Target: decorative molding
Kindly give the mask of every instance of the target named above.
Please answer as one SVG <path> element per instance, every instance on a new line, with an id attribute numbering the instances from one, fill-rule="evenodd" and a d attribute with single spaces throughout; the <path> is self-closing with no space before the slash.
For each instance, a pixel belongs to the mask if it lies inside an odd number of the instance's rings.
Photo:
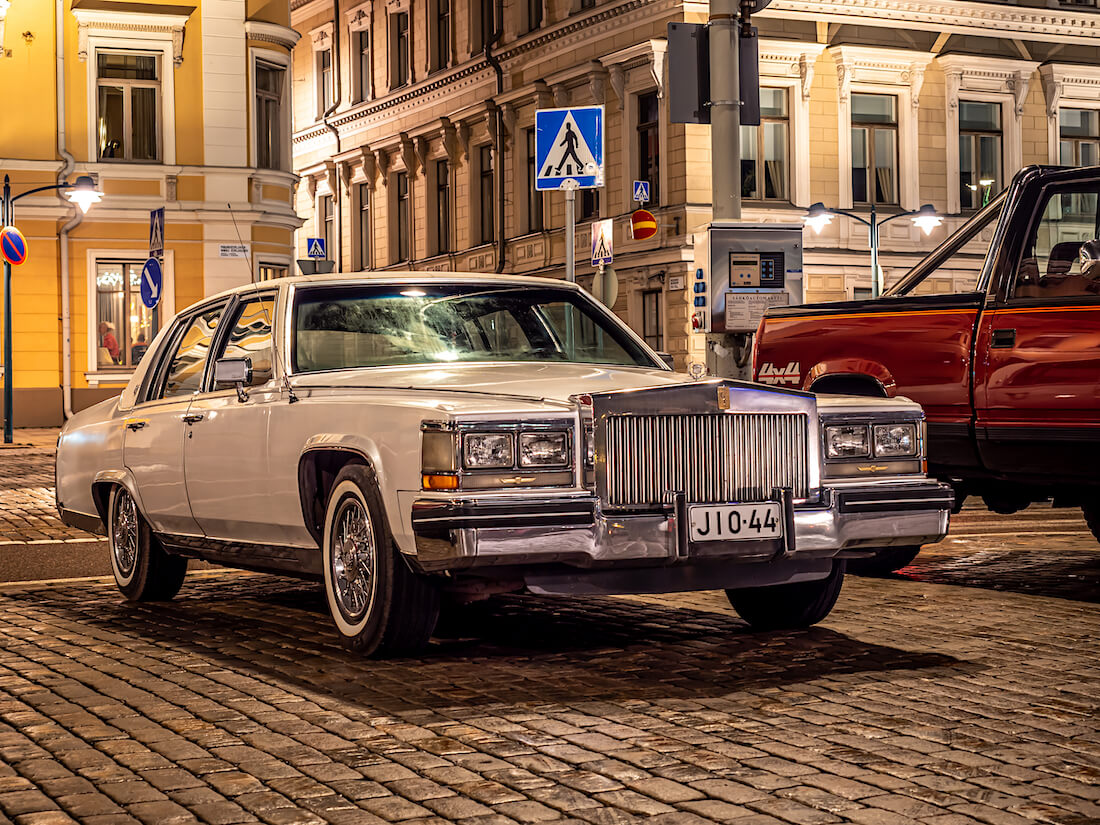
<path id="1" fill-rule="evenodd" d="M 399 135 L 400 155 L 406 171 L 411 179 L 415 177 L 418 171 L 417 158 L 414 145 L 407 132 L 401 132 Z"/>
<path id="2" fill-rule="evenodd" d="M 267 22 L 247 20 L 244 24 L 246 34 L 249 39 L 276 44 L 289 50 L 293 49 L 300 39 L 300 33 L 291 28 Z"/>
<path id="3" fill-rule="evenodd" d="M 550 108 L 553 101 L 553 96 L 546 82 L 542 80 L 536 80 L 533 85 L 534 89 L 535 108 Z"/>
<path id="4" fill-rule="evenodd" d="M 312 29 L 309 33 L 311 45 L 313 51 L 323 51 L 332 48 L 332 42 L 334 30 L 334 26 L 332 22 L 328 22 L 316 28 Z"/>
<path id="5" fill-rule="evenodd" d="M 836 62 L 841 102 L 849 102 L 852 82 L 859 83 L 908 87 L 911 105 L 915 109 L 919 107 L 919 96 L 923 83 L 925 70 L 935 57 L 932 53 L 898 49 L 844 45 L 827 47 Z"/>
<path id="6" fill-rule="evenodd" d="M 460 121 L 457 125 L 456 133 L 463 161 L 469 160 L 470 140 L 470 126 L 464 121 Z"/>
<path id="7" fill-rule="evenodd" d="M 1040 76 L 1046 100 L 1048 118 L 1056 117 L 1062 101 L 1087 102 L 1095 104 L 1100 98 L 1100 66 L 1062 63 L 1046 63 L 1039 68 Z"/>
<path id="8" fill-rule="evenodd" d="M 428 157 L 430 150 L 430 139 L 424 136 L 418 136 L 413 139 L 414 152 L 417 164 L 421 170 L 426 169 Z"/>
<path id="9" fill-rule="evenodd" d="M 617 110 L 622 111 L 625 99 L 625 71 L 621 65 L 616 64 L 609 67 L 609 81 L 616 98 L 617 104 Z"/>
<path id="10" fill-rule="evenodd" d="M 800 91 L 804 101 L 808 101 L 813 80 L 816 61 L 825 49 L 825 44 L 796 41 L 766 39 L 762 38 L 759 42 L 759 72 L 761 77 L 797 77 L 799 81 Z"/>
<path id="11" fill-rule="evenodd" d="M 515 107 L 512 103 L 503 103 L 500 107 L 502 121 L 504 128 L 504 138 L 506 144 L 510 144 L 514 137 L 517 118 L 517 113 Z"/>
<path id="12" fill-rule="evenodd" d="M 388 186 L 388 182 L 390 167 L 390 155 L 383 149 L 379 148 L 374 150 L 374 165 L 384 186 Z"/>
<path id="13" fill-rule="evenodd" d="M 345 14 L 346 25 L 349 30 L 354 32 L 368 30 L 371 23 L 371 2 L 365 2 L 346 11 Z"/>
<path id="14" fill-rule="evenodd" d="M 960 97 L 967 93 L 990 94 L 1012 93 L 1014 101 L 1014 111 L 1017 116 L 1021 115 L 1032 75 L 1040 64 L 1031 61 L 958 54 L 937 56 L 937 62 L 943 69 L 946 78 L 948 108 L 953 112 L 957 109 Z"/>
<path id="15" fill-rule="evenodd" d="M 171 39 L 173 63 L 178 66 L 184 61 L 182 53 L 185 26 L 195 7 L 170 6 L 174 11 L 187 10 L 187 14 L 175 13 L 158 13 L 127 11 L 123 5 L 107 9 L 73 8 L 72 13 L 78 25 L 78 41 L 77 56 L 82 61 L 86 61 L 88 56 L 88 36 L 127 36 L 140 38 Z M 149 6 L 139 6 L 145 10 Z"/>
<path id="16" fill-rule="evenodd" d="M 625 85 L 625 70 L 641 63 L 647 64 L 652 78 L 657 89 L 658 97 L 663 97 L 665 86 L 664 80 L 667 48 L 667 41 L 663 39 L 649 39 L 601 58 L 599 62 L 608 70 L 614 91 L 619 99 L 620 110 L 624 99 L 623 92 Z"/>
<path id="17" fill-rule="evenodd" d="M 555 105 L 560 108 L 568 107 L 570 102 L 570 98 L 568 89 L 564 83 L 558 83 L 553 85 L 552 90 Z"/>
<path id="18" fill-rule="evenodd" d="M 590 93 L 595 103 L 599 105 L 604 105 L 606 101 L 606 82 L 608 74 L 607 70 L 601 64 L 596 61 L 592 61 L 588 64 L 591 68 L 587 75 Z"/>
<path id="19" fill-rule="evenodd" d="M 447 118 L 442 118 L 443 147 L 450 163 L 457 167 L 461 162 L 463 158 L 463 154 L 459 143 L 456 126 Z"/>
<path id="20" fill-rule="evenodd" d="M 386 0 L 385 5 L 385 13 L 388 15 L 404 12 L 408 12 L 410 9 L 410 0 Z"/>

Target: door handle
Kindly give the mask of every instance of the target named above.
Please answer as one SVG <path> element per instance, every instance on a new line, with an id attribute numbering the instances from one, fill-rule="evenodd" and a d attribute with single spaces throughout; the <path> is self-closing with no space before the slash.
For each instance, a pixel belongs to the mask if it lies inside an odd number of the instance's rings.
<path id="1" fill-rule="evenodd" d="M 146 427 L 148 422 L 146 420 L 138 419 L 135 419 L 126 421 L 125 426 L 132 431 L 137 431 Z"/>
<path id="2" fill-rule="evenodd" d="M 183 415 L 182 421 L 189 424 L 189 425 L 195 423 L 204 419 L 204 414 L 200 413 L 188 413 Z"/>
<path id="3" fill-rule="evenodd" d="M 994 329 L 992 333 L 991 347 L 998 348 L 1010 348 L 1015 346 L 1016 340 L 1016 329 Z"/>

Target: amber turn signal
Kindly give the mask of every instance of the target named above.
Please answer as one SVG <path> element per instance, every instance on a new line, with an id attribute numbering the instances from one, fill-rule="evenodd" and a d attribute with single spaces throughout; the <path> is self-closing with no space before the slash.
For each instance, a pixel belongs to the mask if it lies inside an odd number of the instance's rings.
<path id="1" fill-rule="evenodd" d="M 422 485 L 424 490 L 454 490 L 459 488 L 459 478 L 455 475 L 427 474 L 422 474 Z"/>

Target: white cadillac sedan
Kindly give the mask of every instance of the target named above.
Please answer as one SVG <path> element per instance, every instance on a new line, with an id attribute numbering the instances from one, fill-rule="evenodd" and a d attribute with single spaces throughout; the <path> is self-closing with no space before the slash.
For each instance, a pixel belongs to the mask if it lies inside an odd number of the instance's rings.
<path id="1" fill-rule="evenodd" d="M 841 588 L 845 559 L 940 540 L 947 530 L 952 491 L 924 476 L 924 422 L 921 407 L 904 399 L 830 398 L 736 381 L 695 379 L 674 372 L 626 326 L 578 287 L 555 280 L 475 274 L 389 274 L 293 278 L 240 288 L 199 302 L 165 325 L 121 396 L 74 415 L 61 432 L 56 464 L 58 509 L 66 523 L 107 534 L 116 583 L 128 600 L 168 600 L 179 592 L 190 556 L 234 567 L 309 577 L 322 581 L 337 632 L 347 646 L 368 654 L 415 649 L 429 641 L 442 598 L 477 599 L 496 593 L 605 594 L 724 589 L 737 612 L 755 628 L 807 627 L 828 615 Z"/>

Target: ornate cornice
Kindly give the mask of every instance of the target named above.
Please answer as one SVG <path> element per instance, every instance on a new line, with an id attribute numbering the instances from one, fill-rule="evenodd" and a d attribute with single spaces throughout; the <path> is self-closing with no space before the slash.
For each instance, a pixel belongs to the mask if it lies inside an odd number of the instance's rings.
<path id="1" fill-rule="evenodd" d="M 295 29 L 263 21 L 246 20 L 244 24 L 246 34 L 248 39 L 272 43 L 283 47 L 292 50 L 302 36 Z"/>
<path id="2" fill-rule="evenodd" d="M 165 6 L 166 13 L 125 11 L 124 7 L 113 7 L 107 8 L 73 8 L 72 13 L 77 22 L 78 30 L 78 59 L 85 61 L 88 55 L 88 36 L 125 34 L 124 35 L 162 39 L 171 39 L 174 65 L 181 65 L 183 58 L 182 52 L 185 26 L 194 8 L 190 6 Z"/>

